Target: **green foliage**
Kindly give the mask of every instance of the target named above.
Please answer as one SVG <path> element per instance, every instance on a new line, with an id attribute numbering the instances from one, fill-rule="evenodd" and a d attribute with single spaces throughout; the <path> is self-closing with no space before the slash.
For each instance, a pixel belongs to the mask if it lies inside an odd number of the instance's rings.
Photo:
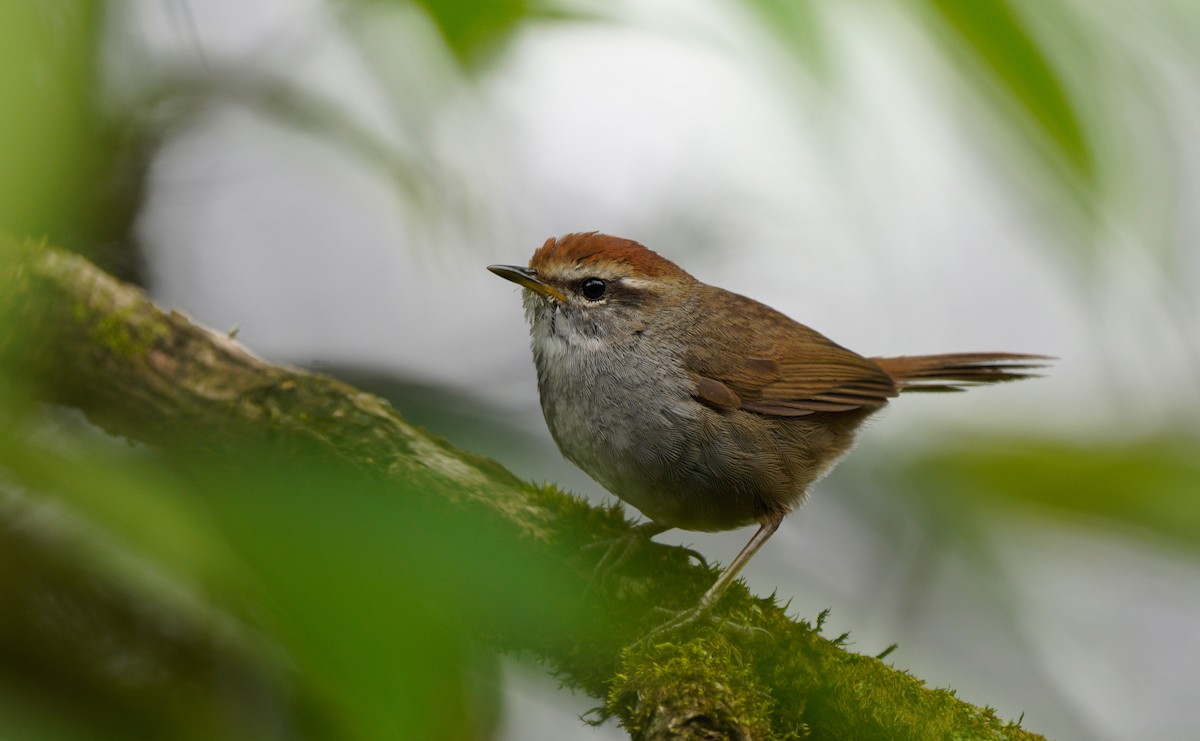
<path id="1" fill-rule="evenodd" d="M 798 57 L 806 69 L 820 80 L 827 76 L 829 61 L 824 34 L 826 30 L 822 25 L 822 19 L 814 0 L 747 0 L 744 5 L 758 16 L 766 29 L 777 36 L 788 51 Z"/>
<path id="2" fill-rule="evenodd" d="M 1040 440 L 980 438 L 918 456 L 908 466 L 896 461 L 906 487 L 919 496 L 929 497 L 934 506 L 956 508 L 1022 507 L 1087 524 L 1137 533 L 1180 548 L 1200 548 L 1200 439 L 1189 433 L 1181 431 L 1132 441 L 1067 442 L 1056 440 Z"/>
<path id="3" fill-rule="evenodd" d="M 34 729 L 41 738 L 274 738 L 292 722 L 284 667 L 267 642 L 225 608 L 245 592 L 242 572 L 202 509 L 183 495 L 187 487 L 140 452 L 103 440 L 64 420 L 62 425 L 9 420 L 0 441 L 0 612 L 0 686 L 9 687 L 19 703 L 0 703 L 0 729 L 6 737 L 27 737 L 21 729 Z"/>
<path id="4" fill-rule="evenodd" d="M 937 45 L 935 50 L 944 55 L 945 69 L 958 78 L 966 95 L 955 95 L 955 108 L 972 116 L 975 145 L 1020 182 L 1015 194 L 1032 198 L 1040 205 L 1048 197 L 1057 202 L 1053 216 L 1073 225 L 1080 223 L 1076 216 L 1093 219 L 1098 215 L 1095 204 L 1106 188 L 1101 176 L 1120 172 L 1118 155 L 1099 146 L 1097 128 L 1102 125 L 1086 104 L 1104 95 L 1094 77 L 1068 76 L 1065 69 L 1084 65 L 1080 58 L 1087 54 L 1109 55 L 1120 54 L 1102 39 L 1082 33 L 1086 13 L 1063 2 L 1020 3 L 1009 0 L 915 0 L 898 4 L 864 2 L 869 9 L 902 12 Z M 765 30 L 781 42 L 781 47 L 835 95 L 840 51 L 832 35 L 834 4 L 772 0 L 748 0 L 743 5 L 755 14 Z M 767 72 L 787 82 L 788 77 L 773 69 Z M 1046 25 L 1055 28 L 1057 35 L 1044 34 Z"/>
<path id="5" fill-rule="evenodd" d="M 504 0 L 482 3 L 471 0 L 452 0 L 445 2 L 435 0 L 422 4 L 435 19 L 451 47 L 460 58 L 466 61 L 475 61 L 479 56 L 492 50 L 514 32 L 519 23 L 528 20 L 530 13 L 530 3 L 526 0 Z"/>
<path id="6" fill-rule="evenodd" d="M 104 720 L 127 733 L 188 737 L 256 737 L 263 717 L 281 729 L 299 722 L 308 736 L 438 738 L 477 736 L 491 721 L 479 711 L 496 701 L 467 678 L 481 670 L 468 628 L 486 624 L 494 631 L 533 630 L 548 636 L 562 636 L 568 612 L 554 607 L 568 591 L 548 580 L 544 562 L 513 546 L 513 533 L 418 490 L 405 491 L 366 476 L 318 450 L 281 449 L 248 440 L 220 456 L 186 453 L 168 458 L 115 448 L 67 425 L 53 431 L 54 446 L 31 443 L 28 429 L 0 444 L 1 489 L 19 513 L 34 513 L 53 501 L 65 506 L 71 520 L 50 532 L 48 549 L 22 560 L 37 573 L 52 558 L 125 597 L 107 602 L 61 579 L 25 587 L 15 574 L 0 573 L 0 587 L 37 625 L 47 620 L 45 609 L 27 601 L 26 591 L 44 590 L 94 615 L 87 624 L 30 632 L 23 619 L 0 617 L 0 646 L 21 634 L 36 654 L 54 643 L 97 640 L 117 632 L 170 653 L 174 639 L 142 625 L 133 636 L 123 629 L 127 603 L 177 622 L 201 657 L 179 662 L 112 700 Z M 201 658 L 221 655 L 232 634 L 237 649 L 226 661 L 265 686 L 259 700 L 233 704 Z M 75 696 L 41 687 L 37 698 L 51 716 L 88 717 L 96 712 Z M 64 669 L 99 693 L 107 683 L 130 684 L 121 670 L 89 678 L 86 658 Z M 117 643 L 105 660 L 130 659 L 136 652 Z M 293 717 L 287 686 L 294 685 L 301 711 Z M 173 704 L 160 707 L 151 697 L 183 693 Z M 210 687 L 207 693 L 182 692 L 197 685 Z M 0 545 L 22 542 L 0 535 Z M 11 669 L 0 665 L 0 682 Z"/>
<path id="7" fill-rule="evenodd" d="M 1035 36 L 1021 15 L 1008 0 L 929 0 L 928 7 L 944 24 L 950 40 L 984 78 L 1001 89 L 1015 108 L 1017 122 L 1030 126 L 1075 176 L 1088 185 L 1093 185 L 1096 174 L 1095 152 L 1085 133 L 1076 104 L 1043 45 Z"/>
<path id="8" fill-rule="evenodd" d="M 96 58 L 104 4 L 85 0 L 47 0 L 43 2 L 0 2 L 0 137 L 0 232 L 39 237 L 49 235 L 59 242 L 92 250 L 105 240 L 122 236 L 128 225 L 130 203 L 119 205 L 108 198 L 113 188 L 109 179 L 121 149 L 99 113 L 99 92 Z"/>
<path id="9" fill-rule="evenodd" d="M 484 2 L 477 0 L 420 0 L 418 4 L 427 12 L 437 25 L 449 47 L 463 64 L 478 67 L 490 60 L 499 49 L 522 25 L 537 19 L 563 15 L 549 10 L 549 4 L 531 0 L 491 0 Z"/>

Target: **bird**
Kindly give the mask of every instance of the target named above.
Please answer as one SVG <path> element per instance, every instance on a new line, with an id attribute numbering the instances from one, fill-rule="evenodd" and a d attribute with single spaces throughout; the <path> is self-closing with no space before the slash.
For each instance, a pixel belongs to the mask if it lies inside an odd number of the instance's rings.
<path id="1" fill-rule="evenodd" d="M 867 358 L 756 300 L 705 283 L 638 242 L 597 232 L 581 232 L 548 239 L 524 266 L 491 264 L 489 271 L 522 287 L 543 418 L 561 453 L 615 496 L 639 510 L 649 521 L 642 530 L 647 537 L 672 528 L 711 532 L 758 525 L 752 537 L 692 609 L 679 614 L 659 630 L 674 630 L 709 615 L 728 588 L 789 514 L 803 503 L 813 485 L 849 451 L 863 422 L 901 394 L 913 392 L 957 392 L 973 386 L 1030 378 L 1051 357 L 1024 353 L 980 352 Z"/>

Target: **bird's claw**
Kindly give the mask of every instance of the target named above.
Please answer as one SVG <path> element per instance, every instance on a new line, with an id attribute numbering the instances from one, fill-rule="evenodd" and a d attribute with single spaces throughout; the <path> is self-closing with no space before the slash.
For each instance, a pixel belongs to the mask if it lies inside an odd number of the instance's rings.
<path id="1" fill-rule="evenodd" d="M 606 580 L 624 566 L 635 553 L 643 547 L 655 535 L 667 529 L 655 523 L 647 522 L 634 527 L 625 535 L 610 539 L 596 541 L 584 546 L 583 550 L 592 550 L 602 547 L 606 549 L 596 566 L 584 594 L 585 599 L 590 595 L 597 584 Z"/>
<path id="2" fill-rule="evenodd" d="M 689 610 L 673 611 L 660 607 L 652 607 L 652 612 L 666 613 L 670 617 L 666 622 L 654 628 L 633 645 L 639 645 L 648 643 L 655 639 L 674 633 L 698 622 L 704 621 L 721 630 L 728 630 L 747 637 L 763 636 L 773 638 L 770 632 L 763 628 L 735 622 L 727 618 L 713 614 L 712 606 L 699 605 Z"/>

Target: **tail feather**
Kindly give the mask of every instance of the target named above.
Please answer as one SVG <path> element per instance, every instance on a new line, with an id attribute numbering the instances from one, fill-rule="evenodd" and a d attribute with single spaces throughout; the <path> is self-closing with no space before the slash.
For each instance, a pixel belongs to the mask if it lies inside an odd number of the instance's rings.
<path id="1" fill-rule="evenodd" d="M 1042 374 L 1030 372 L 1047 366 L 1053 358 L 1048 356 L 1011 353 L 956 353 L 936 355 L 872 358 L 893 380 L 900 392 L 958 392 L 973 386 L 1037 377 Z"/>

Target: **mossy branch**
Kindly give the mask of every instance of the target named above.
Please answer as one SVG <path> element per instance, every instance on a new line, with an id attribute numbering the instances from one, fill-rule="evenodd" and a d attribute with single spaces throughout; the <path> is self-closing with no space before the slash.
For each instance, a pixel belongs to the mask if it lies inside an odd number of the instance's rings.
<path id="1" fill-rule="evenodd" d="M 11 325 L 0 336 L 0 357 L 39 376 L 44 400 L 75 407 L 108 431 L 169 450 L 182 447 L 217 450 L 231 439 L 258 439 L 279 446 L 314 446 L 371 475 L 432 492 L 509 528 L 515 541 L 543 552 L 546 563 L 569 574 L 572 630 L 538 632 L 481 621 L 471 629 L 498 649 L 523 651 L 547 662 L 562 681 L 603 700 L 600 718 L 615 717 L 636 739 L 733 738 L 811 738 L 1032 739 L 1041 737 L 1000 719 L 989 709 L 974 706 L 871 657 L 858 655 L 820 634 L 821 625 L 792 619 L 773 598 L 754 598 L 739 584 L 729 592 L 717 613 L 732 624 L 759 629 L 746 631 L 705 624 L 649 646 L 635 641 L 662 618 L 653 608 L 681 609 L 693 603 L 715 577 L 715 570 L 692 561 L 682 549 L 653 544 L 639 550 L 616 577 L 590 585 L 599 550 L 587 546 L 629 534 L 631 526 L 619 508 L 597 508 L 556 489 L 525 484 L 494 462 L 456 448 L 408 424 L 385 401 L 330 378 L 265 362 L 228 336 L 200 327 L 177 312 L 161 310 L 136 287 L 118 282 L 78 256 L 51 248 L 1 245 L 0 302 Z"/>

